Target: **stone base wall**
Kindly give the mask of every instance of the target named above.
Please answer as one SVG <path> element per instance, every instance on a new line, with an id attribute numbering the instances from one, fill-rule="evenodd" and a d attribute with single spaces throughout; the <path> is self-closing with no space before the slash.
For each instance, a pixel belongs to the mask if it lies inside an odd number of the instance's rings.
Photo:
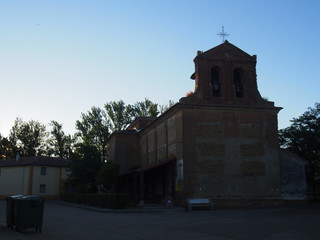
<path id="1" fill-rule="evenodd" d="M 236 208 L 255 207 L 272 207 L 279 206 L 284 204 L 284 201 L 281 199 L 213 199 L 212 201 L 215 209 L 216 208 Z"/>

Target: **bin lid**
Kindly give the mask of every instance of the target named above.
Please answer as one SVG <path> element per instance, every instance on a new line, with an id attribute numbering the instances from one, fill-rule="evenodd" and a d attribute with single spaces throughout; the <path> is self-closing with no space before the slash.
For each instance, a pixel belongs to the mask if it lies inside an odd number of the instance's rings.
<path id="1" fill-rule="evenodd" d="M 14 195 L 10 196 L 7 196 L 6 199 L 18 199 L 24 196 L 25 195 Z"/>
<path id="2" fill-rule="evenodd" d="M 30 195 L 26 195 L 28 196 L 23 196 L 17 200 L 26 201 L 44 201 L 44 198 L 42 196 Z"/>

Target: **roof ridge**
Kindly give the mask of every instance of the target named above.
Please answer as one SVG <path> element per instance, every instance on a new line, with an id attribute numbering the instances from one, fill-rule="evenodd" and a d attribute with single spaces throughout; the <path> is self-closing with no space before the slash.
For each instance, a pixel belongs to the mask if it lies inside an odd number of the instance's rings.
<path id="1" fill-rule="evenodd" d="M 64 166 L 68 164 L 68 161 L 69 160 L 58 157 L 44 156 L 29 156 L 25 157 L 21 157 L 18 159 L 12 158 L 14 159 L 0 160 L 0 167 L 13 166 L 30 166 L 34 165 L 39 166 Z"/>

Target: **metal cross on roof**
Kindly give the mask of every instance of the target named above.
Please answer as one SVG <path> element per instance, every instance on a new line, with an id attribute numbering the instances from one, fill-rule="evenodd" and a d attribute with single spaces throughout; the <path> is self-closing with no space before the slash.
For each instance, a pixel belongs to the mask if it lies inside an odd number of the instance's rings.
<path id="1" fill-rule="evenodd" d="M 216 35 L 220 35 L 218 36 L 222 37 L 222 42 L 224 42 L 226 37 L 230 35 L 229 34 L 225 32 L 224 31 L 224 26 L 222 26 L 222 31 Z"/>

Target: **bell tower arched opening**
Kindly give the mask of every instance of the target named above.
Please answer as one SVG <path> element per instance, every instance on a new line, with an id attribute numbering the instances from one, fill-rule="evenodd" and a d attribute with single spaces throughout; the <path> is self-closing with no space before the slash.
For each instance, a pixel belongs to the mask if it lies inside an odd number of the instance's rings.
<path id="1" fill-rule="evenodd" d="M 243 98 L 244 96 L 244 90 L 243 85 L 242 72 L 240 68 L 236 68 L 233 72 L 233 83 L 235 92 L 235 96 L 238 98 Z"/>
<path id="2" fill-rule="evenodd" d="M 217 67 L 213 67 L 211 70 L 210 84 L 212 89 L 212 96 L 217 97 L 221 97 L 221 86 L 219 70 Z"/>

